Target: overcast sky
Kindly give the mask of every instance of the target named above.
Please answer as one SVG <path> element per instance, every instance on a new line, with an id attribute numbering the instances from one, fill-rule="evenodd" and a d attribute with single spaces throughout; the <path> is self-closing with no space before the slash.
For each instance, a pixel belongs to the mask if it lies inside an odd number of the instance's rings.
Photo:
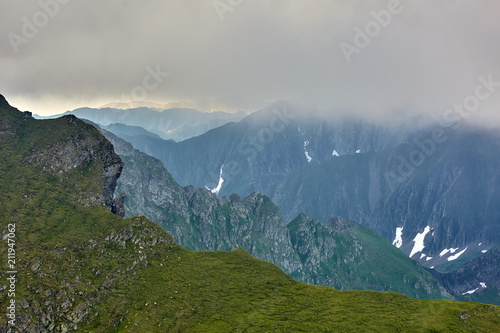
<path id="1" fill-rule="evenodd" d="M 13 106 L 40 114 L 53 114 L 83 106 L 95 107 L 111 102 L 128 102 L 141 98 L 162 104 L 174 101 L 195 102 L 199 107 L 227 110 L 256 108 L 279 99 L 332 110 L 346 109 L 365 114 L 381 116 L 397 110 L 414 113 L 425 112 L 440 113 L 474 93 L 480 75 L 486 78 L 491 74 L 494 81 L 500 82 L 500 2 L 488 0 L 412 0 L 369 1 L 281 0 L 90 0 L 86 1 L 50 0 L 3 0 L 0 5 L 0 91 Z M 496 112 L 500 105 L 500 86 L 481 106 L 482 110 Z M 373 12 L 391 13 L 390 22 L 376 23 Z M 357 33 L 369 29 L 369 44 Z M 44 9 L 39 3 L 52 4 Z"/>

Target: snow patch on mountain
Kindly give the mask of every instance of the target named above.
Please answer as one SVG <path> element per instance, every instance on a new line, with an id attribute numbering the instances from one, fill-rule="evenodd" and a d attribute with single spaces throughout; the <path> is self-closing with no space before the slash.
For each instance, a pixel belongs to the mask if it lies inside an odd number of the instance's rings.
<path id="1" fill-rule="evenodd" d="M 223 180 L 222 175 L 224 164 L 223 164 L 220 169 L 220 174 L 219 181 L 217 187 L 210 189 L 206 186 L 204 187 L 208 190 L 215 194 L 218 194 L 222 186 L 223 181 L 224 183 L 224 178 Z"/>
<path id="2" fill-rule="evenodd" d="M 398 248 L 400 248 L 403 244 L 402 236 L 402 232 L 404 227 L 397 227 L 396 230 L 396 235 L 394 241 L 391 243 Z"/>
<path id="3" fill-rule="evenodd" d="M 472 294 L 479 290 L 480 288 L 485 289 L 487 288 L 487 286 L 484 282 L 480 282 L 480 287 L 467 291 L 463 293 L 462 294 L 462 295 L 471 294 Z"/>
<path id="4" fill-rule="evenodd" d="M 468 245 L 465 249 L 452 256 L 451 256 L 446 260 L 451 261 L 455 260 L 461 256 L 468 248 Z"/>
<path id="5" fill-rule="evenodd" d="M 459 248 L 448 248 L 450 249 L 445 249 L 440 252 L 439 256 L 441 257 L 449 252 L 451 253 L 455 253 Z"/>
<path id="6" fill-rule="evenodd" d="M 305 151 L 305 154 L 308 162 L 309 164 L 312 160 L 312 159 L 309 155 L 307 151 Z"/>
<path id="7" fill-rule="evenodd" d="M 424 242 L 425 237 L 431 230 L 430 226 L 426 226 L 423 232 L 422 233 L 418 233 L 413 240 L 414 244 L 413 248 L 409 256 L 410 258 L 415 254 L 422 251 L 425 247 Z"/>
<path id="8" fill-rule="evenodd" d="M 448 250 L 450 249 L 445 249 L 441 251 L 439 255 L 441 257 L 450 251 Z"/>
<path id="9" fill-rule="evenodd" d="M 310 163 L 312 159 L 309 154 L 307 150 L 307 146 L 309 145 L 310 141 L 308 140 L 307 139 L 304 143 L 304 147 L 305 155 L 307 159 L 308 163 Z"/>
<path id="10" fill-rule="evenodd" d="M 467 291 L 463 293 L 462 294 L 462 295 L 471 294 L 475 293 L 479 288 L 475 288 L 475 289 Z"/>

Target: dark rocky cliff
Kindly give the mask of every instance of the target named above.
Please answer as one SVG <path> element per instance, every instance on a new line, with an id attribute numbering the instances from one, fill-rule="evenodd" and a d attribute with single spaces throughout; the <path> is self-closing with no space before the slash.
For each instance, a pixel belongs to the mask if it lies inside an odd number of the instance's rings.
<path id="1" fill-rule="evenodd" d="M 125 209 L 128 215 L 143 215 L 155 220 L 182 245 L 191 250 L 233 250 L 239 247 L 243 248 L 256 257 L 275 263 L 286 272 L 295 277 L 304 279 L 306 275 L 301 266 L 299 259 L 291 246 L 289 234 L 280 211 L 268 197 L 256 193 L 244 198 L 235 195 L 219 200 L 216 195 L 205 189 L 195 188 L 191 186 L 180 187 L 159 161 L 136 150 L 128 143 L 108 132 L 104 131 L 105 135 L 114 145 L 117 152 L 125 163 L 124 172 L 118 183 L 118 192 L 125 192 Z"/>
<path id="2" fill-rule="evenodd" d="M 112 144 L 98 131 L 92 126 L 71 115 L 54 120 L 46 121 L 47 131 L 62 134 L 56 136 L 51 140 L 51 133 L 36 140 L 26 139 L 27 123 L 33 125 L 35 129 L 39 127 L 29 112 L 22 113 L 10 106 L 4 98 L 0 95 L 0 107 L 3 111 L 0 121 L 0 142 L 5 142 L 9 140 L 25 140 L 24 144 L 30 147 L 23 155 L 23 161 L 41 167 L 43 171 L 64 179 L 71 170 L 94 168 L 99 170 L 91 191 L 81 188 L 79 202 L 88 205 L 107 205 L 113 213 L 123 212 L 123 196 L 114 198 L 115 187 L 122 171 L 123 163 L 120 158 L 115 152 Z M 77 183 L 74 188 L 79 188 Z"/>

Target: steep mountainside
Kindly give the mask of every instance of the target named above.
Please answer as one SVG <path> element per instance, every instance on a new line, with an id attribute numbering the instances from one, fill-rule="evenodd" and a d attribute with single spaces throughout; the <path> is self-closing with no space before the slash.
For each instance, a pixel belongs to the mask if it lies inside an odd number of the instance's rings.
<path id="1" fill-rule="evenodd" d="M 489 303 L 500 304 L 500 246 L 496 246 L 485 254 L 467 263 L 453 272 L 447 273 L 443 273 L 432 271 L 432 274 L 443 284 L 450 294 L 457 295 L 456 299 L 461 300 L 466 300 L 479 301 Z"/>
<path id="2" fill-rule="evenodd" d="M 421 267 L 387 242 L 382 240 L 376 232 L 354 222 L 339 218 L 331 219 L 325 224 L 301 214 L 288 225 L 290 231 L 292 243 L 310 277 L 308 282 L 313 284 L 331 286 L 338 289 L 344 289 L 347 285 L 349 289 L 392 290 L 398 290 L 408 295 L 416 295 L 412 290 L 427 290 L 429 296 L 436 285 L 422 274 L 418 275 L 414 273 L 420 271 Z"/>
<path id="3" fill-rule="evenodd" d="M 427 144 L 430 154 L 417 149 L 419 144 L 404 144 L 393 150 L 340 157 L 319 165 L 309 165 L 298 169 L 288 175 L 286 180 L 271 195 L 278 205 L 291 216 L 298 212 L 303 211 L 312 216 L 322 219 L 333 211 L 345 216 L 356 217 L 364 224 L 374 228 L 388 240 L 396 240 L 398 227 L 401 232 L 399 248 L 428 267 L 432 267 L 463 259 L 471 259 L 485 252 L 500 241 L 500 171 L 497 166 L 500 153 L 500 137 L 498 133 L 463 127 L 459 130 L 443 132 L 444 142 Z M 417 154 L 424 157 L 418 166 L 409 165 L 408 158 Z M 422 237 L 422 242 L 415 242 L 416 238 Z"/>
<path id="4" fill-rule="evenodd" d="M 96 129 L 72 117 L 64 117 L 56 120 L 38 121 L 14 109 L 0 95 L 0 195 L 2 206 L 0 222 L 4 241 L 0 243 L 0 253 L 15 253 L 15 282 L 1 287 L 0 306 L 4 309 L 14 304 L 8 315 L 0 316 L 1 331 L 38 332 L 203 332 L 324 331 L 392 331 L 445 330 L 494 332 L 500 324 L 500 308 L 477 303 L 459 303 L 446 300 L 430 301 L 417 301 L 395 293 L 361 292 L 345 292 L 297 283 L 271 264 L 254 259 L 241 249 L 231 252 L 191 252 L 180 247 L 158 226 L 142 217 L 124 219 L 109 212 L 111 204 L 106 205 L 108 190 L 119 173 L 120 163 L 109 144 Z M 2 280 L 6 281 L 9 268 L 5 257 L 0 264 Z"/>
<path id="5" fill-rule="evenodd" d="M 277 103 L 274 107 L 254 113 L 237 123 L 229 123 L 197 137 L 177 143 L 167 142 L 143 136 L 130 136 L 126 138 L 138 149 L 161 160 L 177 181 L 183 186 L 192 185 L 198 187 L 216 187 L 219 179 L 221 166 L 224 183 L 218 194 L 227 195 L 234 193 L 247 196 L 253 192 L 269 193 L 284 180 L 288 173 L 302 166 L 328 161 L 339 155 L 347 155 L 371 151 L 378 151 L 407 141 L 420 126 L 403 129 L 375 125 L 353 119 L 343 120 L 324 120 L 302 116 L 285 103 Z"/>
<path id="6" fill-rule="evenodd" d="M 181 108 L 176 108 L 159 111 L 144 107 L 129 109 L 100 108 L 102 109 L 85 108 L 81 108 L 66 112 L 63 115 L 71 114 L 83 119 L 87 119 L 103 126 L 119 123 L 131 126 L 139 126 L 167 140 L 181 141 L 196 136 L 200 135 L 212 129 L 223 125 L 229 122 L 242 120 L 246 116 L 243 112 L 235 113 L 214 112 L 210 113 L 201 112 L 193 109 Z"/>
<path id="7" fill-rule="evenodd" d="M 386 239 L 393 243 L 401 230 L 401 250 L 427 267 L 449 266 L 449 261 L 462 264 L 477 257 L 500 242 L 500 170 L 498 166 L 500 151 L 500 136 L 498 132 L 463 123 L 450 127 L 443 127 L 428 122 L 403 124 L 399 128 L 369 124 L 351 119 L 329 121 L 303 117 L 282 103 L 273 108 L 256 113 L 237 123 L 230 123 L 199 136 L 179 143 L 168 142 L 143 136 L 127 136 L 135 148 L 160 159 L 180 184 L 215 189 L 221 182 L 218 195 L 232 194 L 247 195 L 255 191 L 269 196 L 284 213 L 285 220 L 290 221 L 301 212 L 325 222 L 332 216 L 345 216 L 375 229 Z"/>
<path id="8" fill-rule="evenodd" d="M 338 289 L 364 289 L 397 291 L 418 298 L 431 298 L 442 297 L 439 293 L 440 287 L 428 273 L 374 232 L 351 221 L 345 228 L 326 229 L 318 220 L 307 219 L 304 215 L 287 226 L 279 210 L 268 197 L 255 193 L 244 198 L 234 195 L 220 199 L 206 189 L 197 189 L 191 186 L 183 188 L 178 185 L 159 161 L 134 149 L 127 143 L 108 132 L 103 131 L 125 163 L 123 173 L 118 183 L 117 193 L 126 192 L 125 204 L 128 215 L 142 215 L 155 220 L 183 246 L 192 250 L 232 250 L 241 247 L 257 258 L 272 262 L 299 281 L 334 287 Z M 303 248 L 316 248 L 318 243 L 323 243 L 322 248 L 304 252 Z M 311 223 L 301 223 L 304 219 Z"/>

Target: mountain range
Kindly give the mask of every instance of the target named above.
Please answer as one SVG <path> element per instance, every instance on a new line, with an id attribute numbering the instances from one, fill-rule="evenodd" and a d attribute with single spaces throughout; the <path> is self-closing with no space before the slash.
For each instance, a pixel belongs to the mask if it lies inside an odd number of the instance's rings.
<path id="1" fill-rule="evenodd" d="M 500 307 L 476 303 L 460 303 L 447 300 L 419 301 L 392 292 L 344 291 L 298 283 L 270 263 L 252 258 L 245 250 L 205 252 L 194 252 L 183 249 L 159 226 L 143 217 L 122 218 L 117 214 L 121 209 L 123 195 L 115 198 L 110 196 L 125 166 L 109 142 L 93 127 L 70 115 L 52 120 L 34 120 L 29 112 L 22 113 L 11 107 L 0 95 L 0 186 L 2 235 L 4 240 L 15 239 L 15 245 L 5 241 L 0 244 L 1 253 L 8 253 L 7 248 L 15 249 L 15 282 L 1 287 L 0 302 L 3 309 L 13 303 L 16 310 L 0 317 L 1 330 L 7 332 L 13 329 L 24 332 L 107 332 L 111 331 L 156 332 L 193 332 L 332 331 L 394 331 L 445 330 L 494 332 L 500 323 Z M 328 223 L 335 232 L 350 227 L 352 222 L 337 219 Z M 6 259 L 0 263 L 3 279 L 9 274 Z"/>
<path id="2" fill-rule="evenodd" d="M 291 223 L 286 224 L 279 209 L 267 196 L 255 193 L 243 198 L 235 194 L 220 199 L 209 190 L 192 186 L 180 187 L 159 160 L 137 151 L 130 144 L 111 133 L 101 129 L 124 162 L 124 168 L 115 193 L 125 193 L 125 209 L 128 216 L 143 215 L 158 222 L 181 246 L 191 250 L 218 250 L 231 251 L 240 247 L 257 258 L 272 262 L 295 279 L 303 282 L 332 287 L 343 290 L 355 289 L 386 290 L 397 291 L 416 298 L 438 298 L 449 295 L 429 273 L 373 231 L 354 222 L 339 217 L 330 219 L 326 225 L 301 213 Z"/>
<path id="3" fill-rule="evenodd" d="M 301 116 L 299 112 L 286 103 L 280 102 L 270 108 L 255 113 L 237 123 L 229 123 L 188 140 L 176 143 L 133 132 L 124 128 L 115 132 L 140 150 L 161 160 L 177 182 L 184 186 L 193 185 L 210 189 L 220 196 L 236 193 L 243 196 L 258 192 L 268 195 L 283 213 L 284 221 L 288 223 L 302 212 L 324 223 L 334 216 L 342 216 L 372 228 L 413 259 L 431 270 L 434 275 L 451 272 L 471 261 L 479 260 L 500 243 L 499 207 L 500 198 L 497 167 L 500 145 L 497 131 L 476 126 L 473 122 L 462 122 L 446 127 L 422 117 L 405 118 L 396 125 L 370 123 L 353 118 L 327 119 Z M 460 289 L 450 288 L 447 292 L 458 297 L 462 293 L 476 289 L 475 294 L 483 292 L 488 288 L 469 288 L 472 283 L 482 282 L 490 288 L 488 292 L 496 295 L 496 304 L 500 301 L 498 290 L 500 274 L 488 274 L 488 281 L 461 281 Z"/>
<path id="4" fill-rule="evenodd" d="M 203 112 L 188 108 L 174 108 L 161 110 L 157 108 L 143 107 L 139 107 L 127 109 L 104 107 L 99 109 L 93 108 L 81 108 L 66 112 L 62 114 L 48 117 L 55 118 L 64 115 L 74 115 L 80 118 L 87 119 L 104 126 L 120 123 L 122 124 L 141 127 L 167 140 L 181 141 L 204 133 L 211 129 L 218 127 L 232 121 L 238 121 L 244 118 L 246 114 L 242 112 L 232 113 L 227 113 L 219 111 L 209 113 Z"/>
<path id="5" fill-rule="evenodd" d="M 219 195 L 239 194 L 244 196 L 256 191 L 268 195 L 284 213 L 287 223 L 302 212 L 323 222 L 334 216 L 343 216 L 373 228 L 389 241 L 395 241 L 400 230 L 400 249 L 427 267 L 436 267 L 446 263 L 463 250 L 464 257 L 477 257 L 500 242 L 500 183 L 497 165 L 500 151 L 500 137 L 497 131 L 480 128 L 464 123 L 459 127 L 444 127 L 419 119 L 411 119 L 399 126 L 370 124 L 356 119 L 328 120 L 302 117 L 285 104 L 253 114 L 238 123 L 229 123 L 198 136 L 178 143 L 170 142 L 147 136 L 121 133 L 122 137 L 140 150 L 161 160 L 175 179 L 183 186 L 190 185 L 215 189 L 222 178 Z M 413 241 L 423 237 L 423 245 Z"/>

